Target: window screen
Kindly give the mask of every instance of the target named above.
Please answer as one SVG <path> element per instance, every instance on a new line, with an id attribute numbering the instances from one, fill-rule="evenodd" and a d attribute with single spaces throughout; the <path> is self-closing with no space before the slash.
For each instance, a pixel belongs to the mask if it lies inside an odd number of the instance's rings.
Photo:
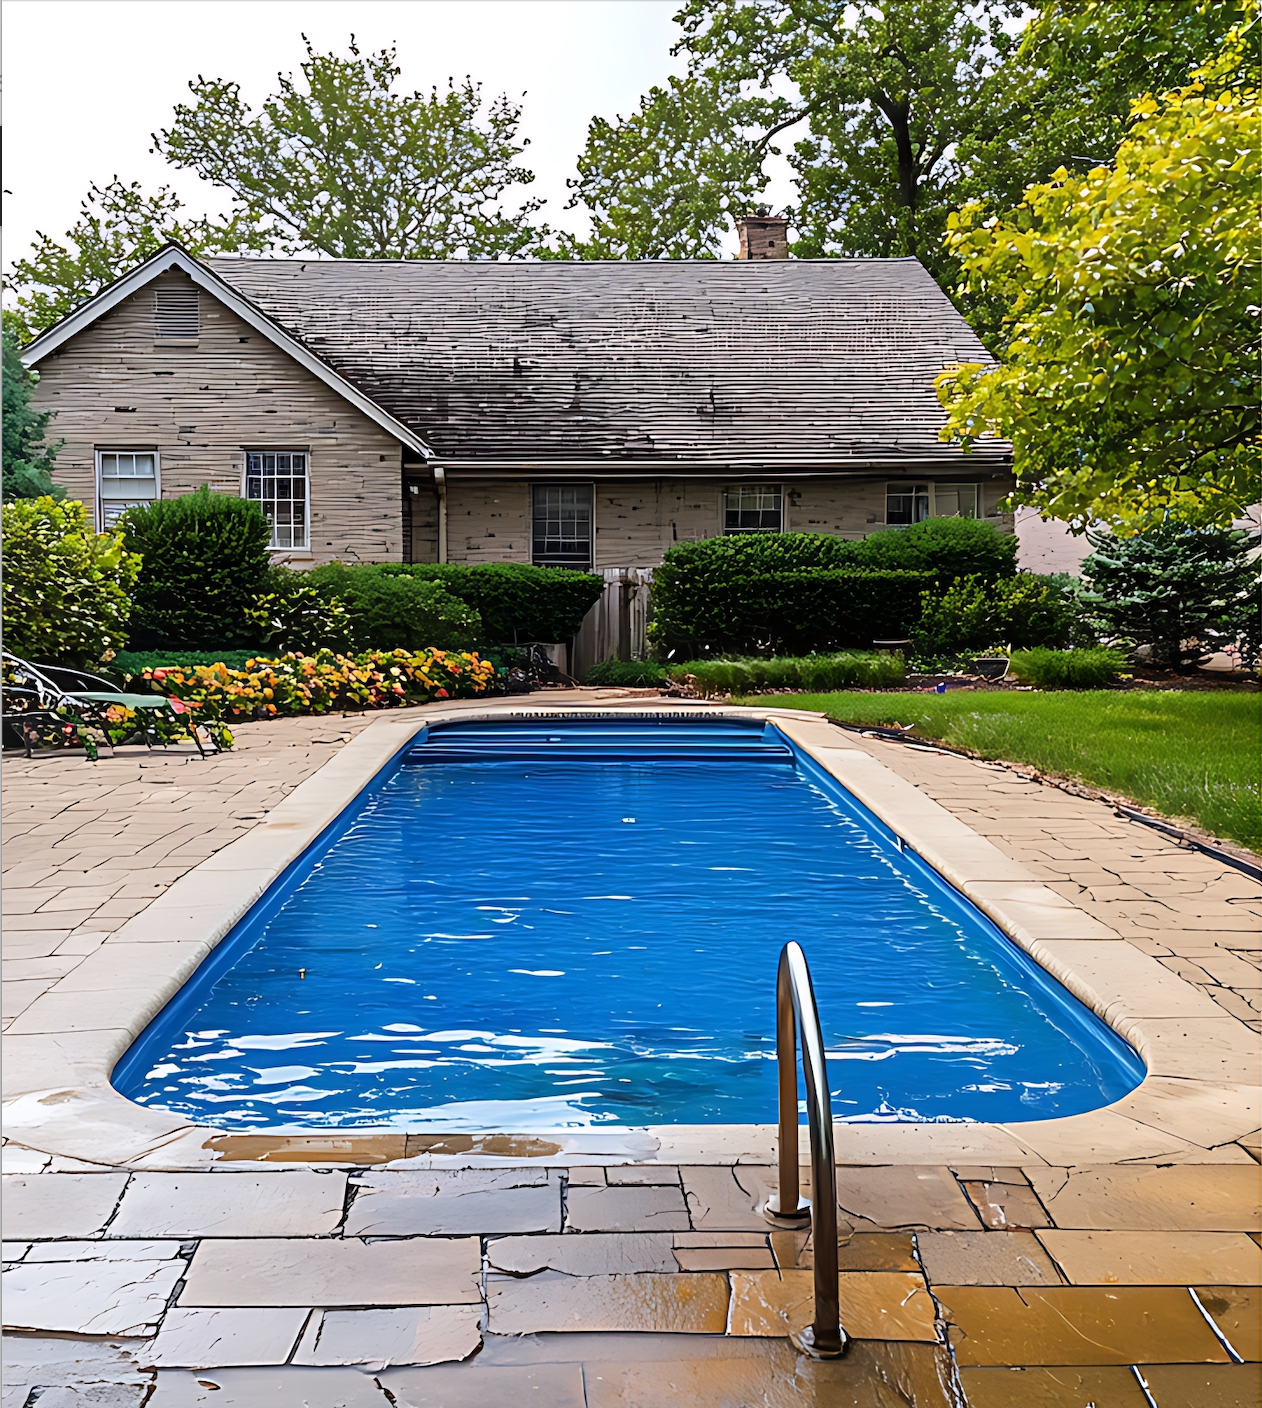
<path id="1" fill-rule="evenodd" d="M 592 489 L 590 485 L 535 485 L 533 489 L 532 516 L 532 561 L 537 565 L 570 567 L 587 571 L 592 566 Z"/>
<path id="2" fill-rule="evenodd" d="M 724 533 L 731 534 L 751 532 L 783 531 L 783 504 L 781 486 L 751 485 L 730 488 L 725 491 Z"/>
<path id="3" fill-rule="evenodd" d="M 886 523 L 892 526 L 904 526 L 923 521 L 929 517 L 929 486 L 925 484 L 888 484 L 887 488 Z"/>
<path id="4" fill-rule="evenodd" d="M 195 286 L 173 285 L 161 285 L 154 289 L 155 309 L 155 340 L 193 341 L 199 338 L 199 309 L 198 290 Z"/>
<path id="5" fill-rule="evenodd" d="M 126 509 L 150 503 L 158 497 L 157 474 L 157 456 L 152 452 L 100 452 L 98 458 L 99 494 L 101 507 L 100 522 L 101 529 L 111 528 Z"/>
<path id="6" fill-rule="evenodd" d="M 298 549 L 308 547 L 308 455 L 304 452 L 247 452 L 246 497 L 259 503 L 272 526 L 272 539 L 269 546 L 274 549 Z"/>

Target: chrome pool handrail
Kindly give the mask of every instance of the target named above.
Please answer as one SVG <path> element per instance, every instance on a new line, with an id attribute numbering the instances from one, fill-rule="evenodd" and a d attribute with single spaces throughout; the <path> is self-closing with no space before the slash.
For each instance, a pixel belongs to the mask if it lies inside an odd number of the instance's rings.
<path id="1" fill-rule="evenodd" d="M 813 1225 L 814 1319 L 811 1325 L 791 1335 L 794 1345 L 813 1358 L 838 1358 L 844 1354 L 849 1341 L 840 1324 L 839 1299 L 836 1172 L 834 1156 L 833 1124 L 821 1025 L 808 966 L 801 947 L 793 941 L 783 947 L 778 965 L 776 998 L 779 1093 L 779 1187 L 763 1207 L 764 1215 L 775 1227 L 790 1228 Z M 814 1205 L 800 1197 L 798 1158 L 797 1038 L 800 1034 L 806 1093 Z"/>

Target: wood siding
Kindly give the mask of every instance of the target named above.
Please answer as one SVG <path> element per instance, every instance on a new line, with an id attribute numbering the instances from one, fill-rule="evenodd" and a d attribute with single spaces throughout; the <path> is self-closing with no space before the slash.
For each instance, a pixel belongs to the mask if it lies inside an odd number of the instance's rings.
<path id="1" fill-rule="evenodd" d="M 70 494 L 96 509 L 95 451 L 102 449 L 153 449 L 159 452 L 163 498 L 190 492 L 207 483 L 217 492 L 242 493 L 245 448 L 307 449 L 310 457 L 310 554 L 277 554 L 300 565 L 331 560 L 399 561 L 402 554 L 401 447 L 397 441 L 207 293 L 199 290 L 201 332 L 196 346 L 154 345 L 154 289 L 191 282 L 181 273 L 165 273 L 42 361 L 32 404 L 55 413 L 49 438 L 65 442 L 57 457 L 55 478 Z M 424 552 L 427 530 L 413 518 Z"/>

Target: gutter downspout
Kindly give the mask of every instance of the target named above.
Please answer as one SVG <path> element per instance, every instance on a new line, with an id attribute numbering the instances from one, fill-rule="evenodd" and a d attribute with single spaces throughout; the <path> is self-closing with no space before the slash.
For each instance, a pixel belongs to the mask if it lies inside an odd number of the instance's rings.
<path id="1" fill-rule="evenodd" d="M 433 469 L 436 490 L 438 498 L 438 548 L 437 555 L 439 564 L 446 564 L 448 560 L 448 532 L 445 472 L 442 467 L 435 465 Z"/>

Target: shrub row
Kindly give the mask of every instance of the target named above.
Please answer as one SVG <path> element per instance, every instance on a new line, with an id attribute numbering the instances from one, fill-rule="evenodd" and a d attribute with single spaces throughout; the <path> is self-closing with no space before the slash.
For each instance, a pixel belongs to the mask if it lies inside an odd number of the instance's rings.
<path id="1" fill-rule="evenodd" d="M 1013 652 L 1010 663 L 1010 673 L 1021 682 L 1042 690 L 1079 689 L 1100 689 L 1116 683 L 1128 663 L 1126 653 L 1104 648 L 1065 650 L 1035 649 Z"/>
<path id="2" fill-rule="evenodd" d="M 707 650 L 743 655 L 760 652 L 792 654 L 870 646 L 874 640 L 909 636 L 920 615 L 922 594 L 935 582 L 931 573 L 908 571 L 848 571 L 825 569 L 761 573 L 708 584 L 703 592 L 669 590 L 659 595 L 654 581 L 655 614 L 649 634 L 659 649 L 692 654 Z"/>
<path id="3" fill-rule="evenodd" d="M 158 650 L 144 652 L 127 650 L 119 652 L 108 662 L 109 673 L 126 679 L 157 668 L 187 668 L 223 664 L 230 669 L 241 670 L 252 660 L 258 658 L 258 652 L 246 650 L 192 651 Z"/>
<path id="4" fill-rule="evenodd" d="M 608 660 L 591 668 L 586 675 L 585 683 L 591 685 L 631 688 L 649 688 L 664 684 L 668 674 L 661 665 L 649 661 L 637 660 L 626 661 Z"/>
<path id="5" fill-rule="evenodd" d="M 1015 539 L 986 524 L 964 519 L 939 519 L 853 541 L 825 534 L 747 534 L 676 545 L 654 573 L 652 640 L 658 648 L 699 654 L 706 649 L 732 652 L 805 651 L 869 645 L 874 639 L 906 637 L 920 617 L 922 592 L 946 589 L 957 577 L 971 575 L 986 583 L 999 582 L 1015 574 Z"/>
<path id="6" fill-rule="evenodd" d="M 485 693 L 497 687 L 495 667 L 475 654 L 426 650 L 413 653 L 398 650 L 389 652 L 368 652 L 351 657 L 324 650 L 313 656 L 290 655 L 276 659 L 251 659 L 244 669 L 234 670 L 223 664 L 169 668 L 148 668 L 130 682 L 132 690 L 159 693 L 181 700 L 195 710 L 198 722 L 311 714 L 404 706 Z"/>
<path id="7" fill-rule="evenodd" d="M 782 656 L 771 658 L 704 659 L 668 666 L 669 678 L 682 682 L 689 680 L 700 693 L 709 695 L 750 693 L 779 688 L 793 688 L 816 692 L 853 688 L 896 688 L 905 681 L 904 665 L 900 655 L 856 652 L 798 657 Z"/>

